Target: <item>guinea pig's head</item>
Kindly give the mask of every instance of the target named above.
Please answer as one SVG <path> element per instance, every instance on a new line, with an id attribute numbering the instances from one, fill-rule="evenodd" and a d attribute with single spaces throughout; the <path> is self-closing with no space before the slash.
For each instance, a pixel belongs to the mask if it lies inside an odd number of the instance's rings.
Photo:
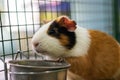
<path id="1" fill-rule="evenodd" d="M 61 16 L 52 21 L 42 26 L 35 34 L 32 39 L 32 43 L 33 49 L 37 52 L 42 54 L 46 54 L 56 57 L 62 57 L 66 54 L 68 54 L 67 52 L 73 48 L 76 42 L 76 41 L 75 37 L 76 39 L 75 33 L 76 25 L 75 21 L 72 20 L 65 16 Z"/>

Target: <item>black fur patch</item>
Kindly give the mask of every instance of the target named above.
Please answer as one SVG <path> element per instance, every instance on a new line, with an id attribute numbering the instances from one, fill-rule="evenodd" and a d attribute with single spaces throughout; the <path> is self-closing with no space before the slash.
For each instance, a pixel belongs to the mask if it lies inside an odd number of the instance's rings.
<path id="1" fill-rule="evenodd" d="M 48 34 L 49 35 L 58 39 L 60 39 L 60 35 L 62 34 L 68 37 L 69 41 L 68 40 L 69 43 L 64 46 L 68 49 L 69 49 L 73 48 L 76 43 L 76 37 L 75 32 L 70 32 L 63 26 L 59 25 L 59 23 L 55 21 L 50 25 L 50 26 L 47 32 Z"/>

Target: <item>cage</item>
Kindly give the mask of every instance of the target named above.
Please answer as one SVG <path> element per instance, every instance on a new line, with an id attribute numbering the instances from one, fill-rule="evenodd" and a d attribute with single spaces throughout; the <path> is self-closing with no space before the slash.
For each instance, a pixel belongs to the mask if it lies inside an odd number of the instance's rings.
<path id="1" fill-rule="evenodd" d="M 66 15 L 68 16 L 77 22 L 78 25 L 81 26 L 85 27 L 89 29 L 93 29 L 100 30 L 109 34 L 116 38 L 118 40 L 119 40 L 119 36 L 118 34 L 120 33 L 119 26 L 119 22 L 118 15 L 119 17 L 118 10 L 118 0 L 0 0 L 0 60 L 1 58 L 0 65 L 0 75 L 3 77 L 0 77 L 0 80 L 8 80 L 7 75 L 8 77 L 7 73 L 6 68 L 7 70 L 7 64 L 6 66 L 7 61 L 12 60 L 15 58 L 16 53 L 18 53 L 21 51 L 25 54 L 20 55 L 19 59 L 36 59 L 41 58 L 35 54 L 33 54 L 31 46 L 31 39 L 34 34 L 39 28 L 42 25 L 46 22 L 51 20 L 61 15 Z"/>

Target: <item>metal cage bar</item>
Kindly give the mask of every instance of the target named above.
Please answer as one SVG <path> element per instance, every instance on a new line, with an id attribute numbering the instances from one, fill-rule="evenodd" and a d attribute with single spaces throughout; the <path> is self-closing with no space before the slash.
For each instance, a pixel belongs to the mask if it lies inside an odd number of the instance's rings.
<path id="1" fill-rule="evenodd" d="M 114 18 L 113 20 L 114 24 L 114 27 L 115 25 L 114 30 L 115 37 L 120 43 L 119 35 L 119 31 L 120 33 L 119 28 L 120 30 L 119 25 L 119 8 L 118 4 L 119 6 L 119 1 L 117 0 L 113 0 L 114 15 L 113 14 Z"/>

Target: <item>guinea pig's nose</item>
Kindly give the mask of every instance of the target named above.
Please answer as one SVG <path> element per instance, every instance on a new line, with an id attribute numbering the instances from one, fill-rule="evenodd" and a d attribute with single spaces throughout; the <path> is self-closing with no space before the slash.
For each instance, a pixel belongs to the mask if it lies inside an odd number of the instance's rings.
<path id="1" fill-rule="evenodd" d="M 37 43 L 33 43 L 34 47 L 36 47 L 40 44 L 36 42 Z"/>

